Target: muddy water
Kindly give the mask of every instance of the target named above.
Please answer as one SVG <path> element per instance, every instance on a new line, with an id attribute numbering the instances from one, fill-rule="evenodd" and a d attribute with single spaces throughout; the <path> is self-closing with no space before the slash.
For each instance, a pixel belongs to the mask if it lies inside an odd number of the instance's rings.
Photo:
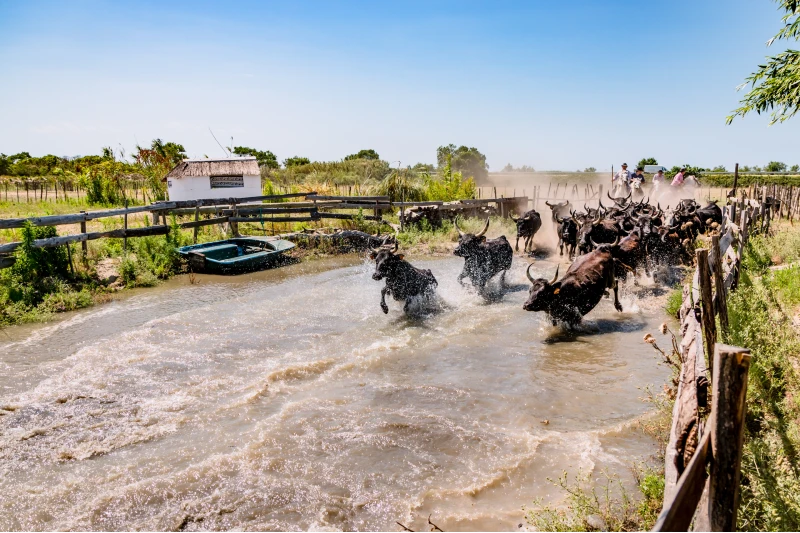
<path id="1" fill-rule="evenodd" d="M 615 312 L 609 300 L 602 301 L 578 332 L 551 327 L 542 315 L 521 310 L 527 291 L 522 260 L 517 258 L 508 279 L 511 289 L 489 302 L 454 281 L 462 263 L 456 258 L 414 261 L 433 270 L 439 281 L 439 312 L 407 319 L 396 301 L 385 316 L 378 305 L 381 284 L 370 279 L 372 267 L 357 257 L 302 264 L 237 278 L 200 277 L 197 285 L 184 278 L 69 317 L 56 324 L 6 330 L 0 340 L 0 529 L 284 529 L 396 530 L 395 520 L 420 529 L 431 512 L 442 529 L 512 529 L 524 520 L 521 507 L 536 498 L 557 499 L 561 494 L 545 480 L 564 471 L 609 469 L 624 472 L 631 460 L 651 456 L 654 444 L 630 427 L 648 411 L 640 386 L 663 383 L 667 374 L 641 339 L 661 321 L 660 306 L 630 289 L 623 292 L 624 314 Z M 542 260 L 532 270 L 550 278 L 555 265 Z"/>

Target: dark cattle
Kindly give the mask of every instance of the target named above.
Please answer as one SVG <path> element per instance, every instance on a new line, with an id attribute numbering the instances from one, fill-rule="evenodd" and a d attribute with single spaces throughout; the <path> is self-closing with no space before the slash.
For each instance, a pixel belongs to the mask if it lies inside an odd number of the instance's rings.
<path id="1" fill-rule="evenodd" d="M 535 235 L 541 227 L 542 223 L 539 213 L 534 210 L 527 211 L 521 218 L 514 219 L 511 215 L 512 220 L 516 223 L 517 231 L 517 236 L 514 250 L 519 251 L 518 243 L 520 238 L 524 238 L 524 252 L 528 252 L 532 247 L 532 242 Z"/>
<path id="2" fill-rule="evenodd" d="M 637 227 L 625 237 L 610 245 L 613 256 L 615 260 L 615 276 L 619 279 L 625 280 L 628 272 L 635 273 L 640 267 L 644 267 L 645 271 L 649 274 L 649 269 L 646 263 L 646 254 L 641 235 L 641 228 Z M 595 248 L 599 248 L 600 243 L 592 243 Z"/>
<path id="3" fill-rule="evenodd" d="M 695 214 L 706 226 L 710 226 L 712 223 L 721 224 L 722 222 L 722 211 L 720 207 L 716 205 L 716 201 L 713 201 L 706 206 L 707 207 L 696 209 Z"/>
<path id="4" fill-rule="evenodd" d="M 454 251 L 454 255 L 465 258 L 464 268 L 457 278 L 460 284 L 465 277 L 470 279 L 473 285 L 482 290 L 490 279 L 497 274 L 502 272 L 501 280 L 504 280 L 505 273 L 512 265 L 513 251 L 505 236 L 489 240 L 484 235 L 490 226 L 488 218 L 482 231 L 477 234 L 462 233 L 456 221 L 455 226 L 460 236 L 458 244 Z"/>
<path id="5" fill-rule="evenodd" d="M 551 210 L 552 221 L 557 221 L 566 216 L 569 216 L 572 207 L 569 201 L 565 200 L 565 201 L 556 204 L 552 204 L 548 201 L 545 201 L 545 203 Z"/>
<path id="6" fill-rule="evenodd" d="M 584 219 L 579 229 L 578 238 L 578 245 L 580 253 L 587 253 L 593 249 L 592 242 L 603 243 L 610 243 L 615 241 L 620 235 L 620 229 L 615 219 L 602 218 L 604 219 L 595 218 L 597 219 Z"/>
<path id="7" fill-rule="evenodd" d="M 619 311 L 623 310 L 618 298 L 618 291 L 616 279 L 614 275 L 614 260 L 610 245 L 601 245 L 595 250 L 576 259 L 569 268 L 566 274 L 558 281 L 558 267 L 552 281 L 531 278 L 529 265 L 527 275 L 532 284 L 528 299 L 522 308 L 528 311 L 543 311 L 548 315 L 554 325 L 559 322 L 570 324 L 578 324 L 583 316 L 594 308 L 609 288 L 614 290 L 614 306 Z"/>
<path id="8" fill-rule="evenodd" d="M 579 227 L 574 216 L 565 216 L 557 224 L 559 235 L 559 245 L 560 255 L 563 255 L 565 246 L 566 247 L 569 258 L 574 258 L 577 243 Z"/>
<path id="9" fill-rule="evenodd" d="M 384 313 L 388 313 L 388 307 L 385 301 L 386 293 L 391 294 L 396 301 L 405 300 L 404 311 L 408 312 L 409 298 L 431 294 L 437 285 L 437 281 L 429 269 L 417 269 L 403 259 L 403 254 L 395 254 L 399 246 L 395 243 L 394 248 L 390 249 L 385 247 L 373 249 L 370 257 L 376 261 L 376 269 L 372 277 L 376 282 L 386 278 L 386 284 L 381 293 L 381 301 L 380 306 Z"/>
<path id="10" fill-rule="evenodd" d="M 624 209 L 628 203 L 629 200 L 631 199 L 632 193 L 629 193 L 627 197 L 612 197 L 609 192 L 607 194 L 608 198 L 612 200 L 617 206 Z"/>

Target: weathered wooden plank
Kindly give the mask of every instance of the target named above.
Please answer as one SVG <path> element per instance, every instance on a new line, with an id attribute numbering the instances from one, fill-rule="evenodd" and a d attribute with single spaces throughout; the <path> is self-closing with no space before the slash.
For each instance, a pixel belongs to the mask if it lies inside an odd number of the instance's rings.
<path id="1" fill-rule="evenodd" d="M 272 218 L 260 217 L 246 217 L 232 216 L 228 218 L 229 222 L 240 223 L 238 222 L 249 223 L 259 223 L 263 222 L 266 223 L 270 222 L 275 223 L 286 223 L 310 221 L 316 220 L 316 217 L 276 217 Z"/>
<path id="2" fill-rule="evenodd" d="M 305 196 L 307 200 L 339 200 L 354 203 L 365 203 L 363 202 L 374 203 L 375 201 L 390 202 L 390 196 L 340 196 L 318 195 L 315 193 L 306 193 Z"/>
<path id="3" fill-rule="evenodd" d="M 714 235 L 712 238 L 712 250 L 715 256 L 714 267 L 715 301 L 714 309 L 716 309 L 720 322 L 720 328 L 724 339 L 726 339 L 729 332 L 728 312 L 727 303 L 727 292 L 724 283 L 722 264 L 724 255 L 721 252 L 719 236 Z"/>
<path id="4" fill-rule="evenodd" d="M 698 355 L 702 358 L 702 338 L 700 334 L 700 325 L 696 318 L 695 309 L 692 303 L 690 286 L 686 284 L 683 289 L 683 301 L 680 312 L 681 326 L 681 364 L 668 444 L 665 451 L 665 502 L 672 498 L 677 487 L 678 481 L 696 448 L 698 432 L 698 411 L 699 403 L 697 391 Z"/>
<path id="5" fill-rule="evenodd" d="M 184 229 L 196 228 L 204 226 L 227 222 L 230 217 L 216 217 L 211 219 L 199 220 L 180 224 L 180 227 Z"/>
<path id="6" fill-rule="evenodd" d="M 241 204 L 266 200 L 282 199 L 287 198 L 297 198 L 316 194 L 313 192 L 306 192 L 302 193 L 293 193 L 278 195 L 267 195 L 239 198 L 229 198 L 207 199 L 166 202 L 155 202 L 152 207 L 156 209 L 194 208 L 199 200 L 202 206 L 227 205 Z M 168 204 L 174 204 L 170 208 Z"/>
<path id="7" fill-rule="evenodd" d="M 701 513 L 704 521 L 708 520 L 709 531 L 735 531 L 738 510 L 740 485 L 740 469 L 743 447 L 745 404 L 749 369 L 751 358 L 750 350 L 743 348 L 717 344 L 714 351 L 714 369 L 713 374 L 714 392 L 708 428 L 711 439 L 710 445 L 712 458 L 709 479 L 708 507 Z"/>
<path id="8" fill-rule="evenodd" d="M 422 206 L 439 206 L 444 204 L 444 201 L 427 201 L 415 202 L 408 201 L 404 202 L 391 202 L 391 205 L 397 207 Z"/>
<path id="9" fill-rule="evenodd" d="M 669 500 L 665 497 L 663 509 L 652 531 L 687 531 L 703 492 L 705 481 L 705 467 L 707 462 L 711 439 L 709 430 L 703 436 L 696 452 L 689 463 L 674 492 Z"/>
<path id="10" fill-rule="evenodd" d="M 307 207 L 283 208 L 273 208 L 251 207 L 238 207 L 238 211 L 239 215 L 250 214 L 257 214 L 261 215 L 276 214 L 308 213 L 314 212 L 318 209 L 312 205 Z"/>
<path id="11" fill-rule="evenodd" d="M 334 219 L 351 220 L 358 216 L 355 214 L 343 214 L 333 213 L 321 212 L 316 215 L 316 219 Z M 379 216 L 378 217 L 371 215 L 364 215 L 361 218 L 368 220 L 380 221 L 383 218 Z"/>
<path id="12" fill-rule="evenodd" d="M 392 205 L 388 203 L 348 203 L 344 202 L 339 204 L 334 205 L 320 206 L 320 209 L 365 209 L 374 209 L 377 205 L 377 209 L 386 210 L 392 209 Z"/>
<path id="13" fill-rule="evenodd" d="M 26 218 L 0 219 L 0 229 L 7 229 L 20 228 L 24 227 L 26 220 L 35 226 L 53 226 L 84 223 L 91 220 L 116 216 L 121 216 L 142 212 L 146 212 L 155 210 L 154 206 L 138 206 L 125 209 L 124 208 L 118 209 L 71 214 Z M 157 209 L 163 209 L 160 205 Z M 172 205 L 168 203 L 167 206 Z"/>
<path id="14" fill-rule="evenodd" d="M 156 225 L 139 228 L 128 228 L 127 230 L 123 228 L 101 232 L 94 232 L 86 234 L 86 240 L 94 240 L 102 238 L 130 238 L 150 236 L 164 235 L 168 234 L 170 230 L 170 226 L 166 225 Z"/>
<path id="15" fill-rule="evenodd" d="M 12 255 L 10 256 L 0 256 L 0 269 L 8 268 L 14 265 L 16 261 L 16 257 Z"/>
<path id="16" fill-rule="evenodd" d="M 717 337 L 716 330 L 715 313 L 713 305 L 713 299 L 708 260 L 708 249 L 697 249 L 696 254 L 697 270 L 699 274 L 702 310 L 702 326 L 707 359 L 709 361 L 713 361 L 713 350 Z"/>

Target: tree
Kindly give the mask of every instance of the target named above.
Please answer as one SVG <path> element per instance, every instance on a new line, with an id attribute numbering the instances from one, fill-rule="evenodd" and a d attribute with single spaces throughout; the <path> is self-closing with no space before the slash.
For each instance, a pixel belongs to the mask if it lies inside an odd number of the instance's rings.
<path id="1" fill-rule="evenodd" d="M 727 170 L 724 165 L 718 165 L 712 169 L 712 172 L 727 172 Z"/>
<path id="2" fill-rule="evenodd" d="M 637 167 L 643 167 L 647 165 L 658 165 L 658 163 L 656 159 L 651 157 L 649 158 L 644 158 L 639 161 L 637 165 Z"/>
<path id="3" fill-rule="evenodd" d="M 730 125 L 736 116 L 743 117 L 754 110 L 757 114 L 770 111 L 771 117 L 770 125 L 787 120 L 796 114 L 800 108 L 800 51 L 791 49 L 769 58 L 736 89 L 740 90 L 750 83 L 751 89 L 740 102 L 741 106 L 734 111 L 725 121 Z M 767 43 L 768 47 L 777 40 L 800 40 L 800 2 L 796 0 L 776 0 L 784 14 L 782 18 L 783 28 L 771 39 Z"/>
<path id="4" fill-rule="evenodd" d="M 114 160 L 115 158 L 113 149 L 109 146 L 104 146 L 106 147 L 102 147 L 102 158 L 105 159 Z"/>
<path id="5" fill-rule="evenodd" d="M 365 149 L 358 152 L 359 153 L 349 155 L 344 158 L 345 161 L 361 159 L 374 160 L 379 160 L 380 158 L 378 153 L 373 149 Z"/>
<path id="6" fill-rule="evenodd" d="M 173 166 L 174 166 L 187 158 L 183 145 L 171 142 L 164 142 L 162 139 L 158 138 L 152 141 L 150 150 L 167 161 Z M 141 150 L 141 148 L 137 146 L 137 149 Z"/>
<path id="7" fill-rule="evenodd" d="M 791 172 L 796 172 L 800 171 L 800 165 L 796 164 L 794 165 L 792 165 L 792 167 L 790 169 Z"/>
<path id="8" fill-rule="evenodd" d="M 0 176 L 5 175 L 9 175 L 11 171 L 11 163 L 6 155 L 0 152 Z"/>
<path id="9" fill-rule="evenodd" d="M 590 173 L 594 173 L 596 172 L 596 168 L 594 167 L 588 167 L 584 169 L 584 172 Z"/>
<path id="10" fill-rule="evenodd" d="M 310 160 L 305 157 L 294 156 L 284 160 L 284 165 L 286 168 L 304 165 L 310 164 Z"/>
<path id="11" fill-rule="evenodd" d="M 742 165 L 740 168 L 741 171 L 746 172 L 750 172 L 751 170 L 751 168 L 747 165 Z"/>
<path id="12" fill-rule="evenodd" d="M 784 162 L 771 161 L 765 166 L 765 171 L 770 172 L 786 172 L 787 166 Z"/>
<path id="13" fill-rule="evenodd" d="M 476 148 L 463 146 L 457 147 L 451 144 L 446 146 L 440 146 L 437 150 L 437 161 L 439 168 L 443 168 L 447 162 L 448 155 L 450 156 L 452 169 L 459 171 L 468 176 L 474 177 L 476 181 L 479 181 L 488 179 L 488 166 L 486 163 L 486 157 Z"/>
<path id="14" fill-rule="evenodd" d="M 500 171 L 503 172 L 512 172 L 514 171 L 514 167 L 509 163 Z"/>
<path id="15" fill-rule="evenodd" d="M 235 146 L 232 153 L 239 155 L 247 155 L 255 157 L 260 167 L 264 166 L 271 169 L 278 169 L 280 165 L 275 154 L 268 150 L 266 151 L 260 151 L 254 148 L 239 146 Z"/>

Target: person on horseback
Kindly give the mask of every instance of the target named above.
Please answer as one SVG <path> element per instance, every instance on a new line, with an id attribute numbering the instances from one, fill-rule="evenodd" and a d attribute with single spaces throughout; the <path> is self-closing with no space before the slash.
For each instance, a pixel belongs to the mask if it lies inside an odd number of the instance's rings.
<path id="1" fill-rule="evenodd" d="M 645 168 L 638 166 L 635 173 L 631 178 L 630 181 L 631 190 L 632 188 L 633 199 L 639 201 L 644 197 L 644 193 L 643 186 L 645 179 L 643 172 Z"/>
<path id="2" fill-rule="evenodd" d="M 628 167 L 627 163 L 623 163 L 622 168 L 612 179 L 612 188 L 615 197 L 626 197 L 630 191 L 630 182 L 633 174 L 626 168 Z"/>

